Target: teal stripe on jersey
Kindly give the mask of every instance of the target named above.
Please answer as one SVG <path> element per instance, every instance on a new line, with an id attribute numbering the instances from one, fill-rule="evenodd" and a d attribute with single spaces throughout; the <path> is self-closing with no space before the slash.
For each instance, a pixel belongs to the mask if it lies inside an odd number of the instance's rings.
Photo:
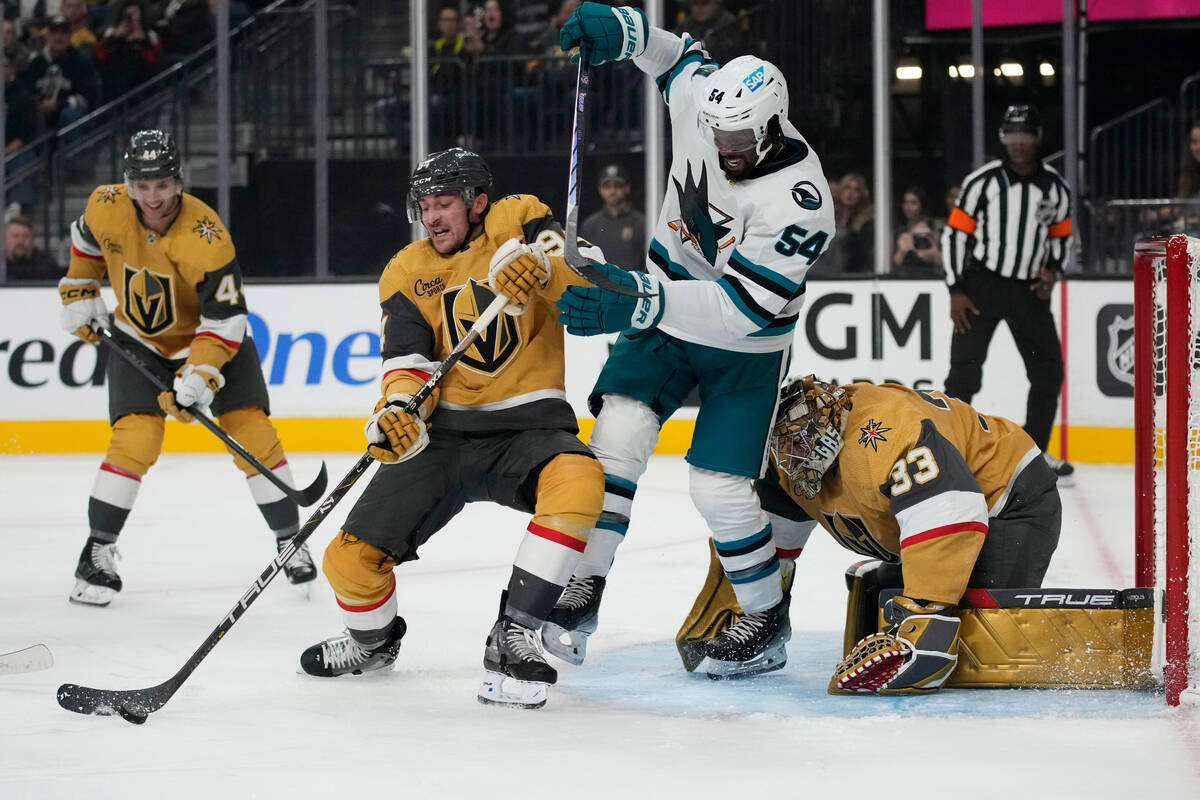
<path id="1" fill-rule="evenodd" d="M 739 292 L 740 287 L 735 284 L 735 279 L 731 276 L 723 276 L 717 283 L 740 311 L 760 329 L 771 323 L 774 317 L 765 313 L 765 309 L 759 311 L 752 307 L 748 301 L 749 297 L 747 292 L 745 297 L 741 296 L 744 289 Z"/>
<path id="2" fill-rule="evenodd" d="M 718 555 L 728 556 L 742 554 L 762 545 L 771 538 L 772 528 L 769 522 L 763 529 L 749 536 L 740 539 L 729 541 L 714 541 L 714 546 Z"/>
<path id="3" fill-rule="evenodd" d="M 790 337 L 796 325 L 796 317 L 792 317 L 789 323 L 777 327 L 770 325 L 747 335 L 750 337 L 761 337 L 786 336 Z"/>
<path id="4" fill-rule="evenodd" d="M 702 65 L 706 63 L 716 66 L 716 62 L 711 60 L 703 49 L 692 49 L 700 43 L 688 36 L 684 41 L 685 45 L 682 56 L 670 70 L 657 78 L 656 83 L 658 89 L 666 101 L 670 101 L 670 92 L 674 81 L 688 64 L 697 63 Z"/>
<path id="5" fill-rule="evenodd" d="M 803 291 L 803 282 L 798 284 L 780 273 L 767 267 L 752 262 L 735 249 L 731 255 L 730 260 L 747 271 L 759 277 L 768 285 L 764 287 L 787 299 L 797 296 Z"/>
<path id="6" fill-rule="evenodd" d="M 672 260 L 669 256 L 667 249 L 656 238 L 652 238 L 649 249 L 651 261 L 655 264 L 672 280 L 695 280 L 694 276 L 682 265 Z"/>

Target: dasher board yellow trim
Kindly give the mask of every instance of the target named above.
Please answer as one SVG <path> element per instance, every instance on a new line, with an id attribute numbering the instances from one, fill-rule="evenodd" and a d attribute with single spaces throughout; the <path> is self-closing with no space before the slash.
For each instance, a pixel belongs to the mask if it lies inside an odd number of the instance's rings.
<path id="1" fill-rule="evenodd" d="M 103 453 L 108 448 L 110 426 L 103 420 L 71 421 L 0 421 L 0 453 Z M 365 447 L 363 432 L 364 419 L 358 418 L 272 418 L 288 452 L 357 452 Z M 1112 427 L 1070 427 L 1068 442 L 1068 455 L 1071 462 L 1128 464 L 1133 462 L 1133 429 Z M 198 424 L 187 425 L 168 419 L 163 452 L 223 452 L 224 446 L 214 435 Z M 685 454 L 689 447 L 695 423 L 690 419 L 669 420 L 664 424 L 655 452 L 661 454 Z M 580 438 L 585 441 L 590 437 L 594 419 L 579 419 Z M 1058 428 L 1054 428 L 1049 451 L 1058 455 Z"/>

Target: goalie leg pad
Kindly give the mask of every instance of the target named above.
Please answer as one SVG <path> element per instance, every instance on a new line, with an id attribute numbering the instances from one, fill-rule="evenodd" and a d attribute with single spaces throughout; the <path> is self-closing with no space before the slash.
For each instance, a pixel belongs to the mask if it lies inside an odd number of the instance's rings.
<path id="1" fill-rule="evenodd" d="M 710 561 L 705 581 L 689 613 L 683 622 L 675 638 L 677 648 L 686 670 L 692 672 L 705 657 L 704 648 L 705 643 L 730 627 L 735 617 L 740 617 L 742 613 L 732 586 L 726 578 L 711 539 L 709 543 Z"/>

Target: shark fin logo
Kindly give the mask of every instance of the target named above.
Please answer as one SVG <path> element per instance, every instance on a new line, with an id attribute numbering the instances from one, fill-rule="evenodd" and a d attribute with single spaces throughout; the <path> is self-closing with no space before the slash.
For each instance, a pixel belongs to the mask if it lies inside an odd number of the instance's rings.
<path id="1" fill-rule="evenodd" d="M 135 269 L 128 265 L 124 265 L 124 278 L 123 305 L 125 315 L 136 329 L 148 336 L 154 336 L 172 327 L 176 320 L 171 276 L 151 272 L 148 268 Z"/>
<path id="2" fill-rule="evenodd" d="M 516 317 L 508 314 L 500 314 L 465 353 L 458 364 L 488 376 L 495 376 L 512 360 L 522 344 L 521 334 Z M 457 346 L 475 322 L 496 296 L 486 284 L 469 279 L 466 285 L 446 291 L 443 296 L 444 323 L 448 341 L 452 348 Z"/>

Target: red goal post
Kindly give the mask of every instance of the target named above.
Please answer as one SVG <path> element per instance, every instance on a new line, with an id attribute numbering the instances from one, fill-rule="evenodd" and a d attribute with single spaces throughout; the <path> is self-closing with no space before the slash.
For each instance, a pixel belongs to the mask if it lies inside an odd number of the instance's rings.
<path id="1" fill-rule="evenodd" d="M 1166 697 L 1168 704 L 1200 704 L 1200 601 L 1196 598 L 1200 587 L 1200 550 L 1192 559 L 1192 539 L 1200 540 L 1200 351 L 1196 332 L 1200 326 L 1200 279 L 1200 240 L 1183 234 L 1138 240 L 1134 253 L 1135 495 L 1136 585 L 1160 587 L 1163 591 L 1165 631 L 1163 655 Z"/>

